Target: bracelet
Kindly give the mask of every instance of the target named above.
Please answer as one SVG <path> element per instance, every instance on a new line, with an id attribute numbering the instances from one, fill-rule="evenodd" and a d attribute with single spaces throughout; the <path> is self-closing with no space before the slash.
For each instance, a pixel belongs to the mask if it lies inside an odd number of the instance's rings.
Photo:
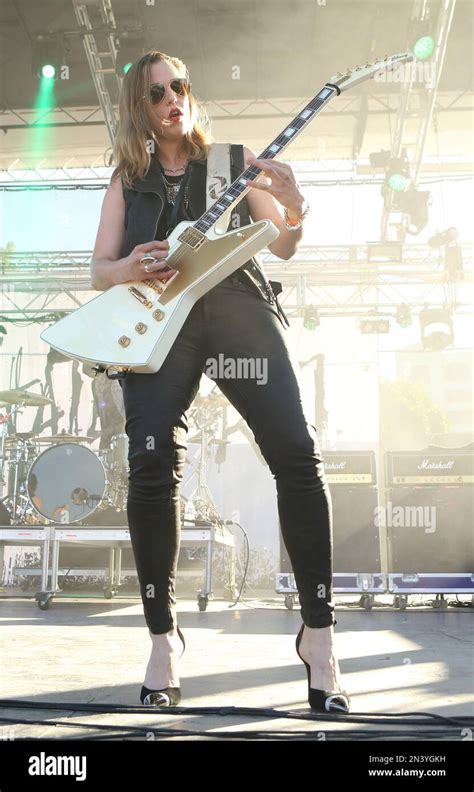
<path id="1" fill-rule="evenodd" d="M 301 228 L 303 224 L 303 220 L 305 219 L 309 212 L 309 205 L 306 200 L 304 203 L 304 209 L 299 219 L 296 223 L 291 223 L 289 220 L 288 209 L 284 206 L 284 216 L 286 229 L 289 231 L 295 231 Z"/>

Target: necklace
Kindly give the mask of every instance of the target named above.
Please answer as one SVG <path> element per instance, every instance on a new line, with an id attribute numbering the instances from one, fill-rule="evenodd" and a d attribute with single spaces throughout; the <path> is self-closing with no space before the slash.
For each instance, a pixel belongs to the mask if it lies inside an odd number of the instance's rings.
<path id="1" fill-rule="evenodd" d="M 169 204 L 174 205 L 183 179 L 184 177 L 184 173 L 177 182 L 171 182 L 167 180 L 164 174 L 162 168 L 161 172 L 163 181 L 165 188 L 167 201 Z M 189 184 L 187 183 L 184 191 L 183 202 L 186 209 L 188 208 L 188 198 Z"/>
<path id="2" fill-rule="evenodd" d="M 162 165 L 162 170 L 167 172 L 170 173 L 176 173 L 186 168 L 187 164 L 187 160 L 186 159 L 185 163 L 178 167 L 179 168 L 173 169 L 169 168 Z"/>

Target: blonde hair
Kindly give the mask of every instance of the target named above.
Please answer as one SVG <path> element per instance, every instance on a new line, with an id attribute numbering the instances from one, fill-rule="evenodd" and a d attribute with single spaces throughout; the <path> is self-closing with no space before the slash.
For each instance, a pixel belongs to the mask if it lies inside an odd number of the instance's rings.
<path id="1" fill-rule="evenodd" d="M 159 139 L 151 126 L 143 96 L 148 94 L 151 81 L 151 65 L 163 61 L 173 64 L 189 81 L 189 73 L 187 67 L 179 58 L 169 56 L 157 50 L 151 50 L 134 63 L 125 76 L 123 80 L 119 104 L 119 118 L 118 131 L 114 142 L 113 153 L 116 166 L 111 179 L 121 176 L 125 187 L 132 188 L 135 179 L 143 179 L 148 171 L 151 160 L 151 155 L 148 142 L 152 139 L 159 148 Z M 207 114 L 190 91 L 189 101 L 192 124 L 191 130 L 185 134 L 185 147 L 189 159 L 198 160 L 207 158 L 211 135 L 205 128 L 208 123 Z"/>

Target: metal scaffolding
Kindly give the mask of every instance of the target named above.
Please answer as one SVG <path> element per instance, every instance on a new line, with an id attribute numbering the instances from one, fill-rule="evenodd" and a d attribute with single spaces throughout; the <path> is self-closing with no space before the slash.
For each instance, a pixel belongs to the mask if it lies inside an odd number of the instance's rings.
<path id="1" fill-rule="evenodd" d="M 433 84 L 427 86 L 423 85 L 423 102 L 419 90 L 417 100 L 419 108 L 415 113 L 419 120 L 419 124 L 413 156 L 410 166 L 412 184 L 416 187 L 419 177 L 428 130 L 432 119 L 436 96 L 443 65 L 449 33 L 455 6 L 457 0 L 442 0 L 435 33 L 436 49 L 430 64 L 435 76 Z M 393 138 L 390 156 L 394 159 L 401 159 L 404 144 L 405 129 L 408 116 L 413 117 L 415 111 L 411 101 L 414 94 L 414 83 L 415 69 L 411 70 L 411 79 L 402 80 L 396 127 Z M 381 223 L 380 239 L 385 240 L 390 238 L 391 229 L 389 223 L 391 213 L 398 210 L 394 209 L 394 192 L 387 189 Z M 425 20 L 427 9 L 426 0 L 416 0 L 414 7 L 413 20 Z M 393 224 L 397 239 L 401 241 L 405 240 L 408 225 L 406 213 L 401 223 Z"/>
<path id="2" fill-rule="evenodd" d="M 426 245 L 384 245 L 373 243 L 368 245 L 301 246 L 290 263 L 282 261 L 266 250 L 259 255 L 268 277 L 282 283 L 281 303 L 290 317 L 302 316 L 309 305 L 317 306 L 322 315 L 334 317 L 345 316 L 367 316 L 374 313 L 393 312 L 404 302 L 416 311 L 428 304 L 434 307 L 452 305 L 458 314 L 471 314 L 473 310 L 470 289 L 473 279 L 473 256 L 471 244 L 460 245 L 463 269 L 454 279 L 445 267 L 443 251 L 433 249 Z M 0 320 L 26 322 L 36 321 L 47 322 L 75 309 L 91 298 L 90 273 L 91 251 L 52 251 L 54 252 L 1 253 L 0 286 L 2 293 Z"/>
<path id="3" fill-rule="evenodd" d="M 120 91 L 121 81 L 116 72 L 116 63 L 117 55 L 116 38 L 113 32 L 117 27 L 112 9 L 111 0 L 73 0 L 73 5 L 77 20 L 81 31 L 87 31 L 83 38 L 84 47 L 100 105 L 112 145 L 115 139 L 117 128 L 117 119 L 106 79 L 107 75 L 112 76 Z M 93 19 L 90 10 L 99 12 L 102 24 L 107 26 L 111 31 L 100 35 L 100 48 L 97 40 L 99 36 L 95 33 Z"/>

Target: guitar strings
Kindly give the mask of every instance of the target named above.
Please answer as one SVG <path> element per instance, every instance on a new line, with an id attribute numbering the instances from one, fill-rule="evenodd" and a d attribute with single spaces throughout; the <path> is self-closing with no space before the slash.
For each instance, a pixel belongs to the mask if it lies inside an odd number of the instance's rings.
<path id="1" fill-rule="evenodd" d="M 321 110 L 324 105 L 334 96 L 331 94 L 323 101 L 319 100 L 319 107 L 311 107 L 311 106 L 318 98 L 318 93 L 293 120 L 291 123 L 292 126 L 294 121 L 295 128 L 297 131 L 296 137 L 304 128 L 308 124 L 312 121 L 315 113 Z M 185 255 L 187 249 L 185 243 L 181 243 L 181 247 L 176 251 L 171 253 L 170 258 L 170 264 L 173 268 L 173 264 L 178 265 Z M 226 191 L 226 193 L 231 193 L 233 186 L 238 180 L 242 178 L 244 173 L 249 172 L 257 178 L 263 171 L 257 166 L 251 166 L 245 169 L 234 181 Z M 296 125 L 296 121 L 299 119 L 302 112 L 310 107 L 313 110 L 313 114 L 300 128 Z M 246 187 L 234 197 L 237 198 L 241 201 L 250 188 Z M 285 138 L 282 131 L 273 142 L 264 151 L 269 150 L 274 143 L 279 143 L 280 138 Z M 211 207 L 199 218 L 193 222 L 193 226 L 196 226 L 209 211 L 213 208 Z M 227 212 L 239 201 L 235 201 L 228 206 Z M 288 143 L 291 141 L 282 139 L 281 143 Z M 252 171 L 258 171 L 257 173 L 252 174 Z M 221 199 L 217 199 L 216 203 Z"/>

